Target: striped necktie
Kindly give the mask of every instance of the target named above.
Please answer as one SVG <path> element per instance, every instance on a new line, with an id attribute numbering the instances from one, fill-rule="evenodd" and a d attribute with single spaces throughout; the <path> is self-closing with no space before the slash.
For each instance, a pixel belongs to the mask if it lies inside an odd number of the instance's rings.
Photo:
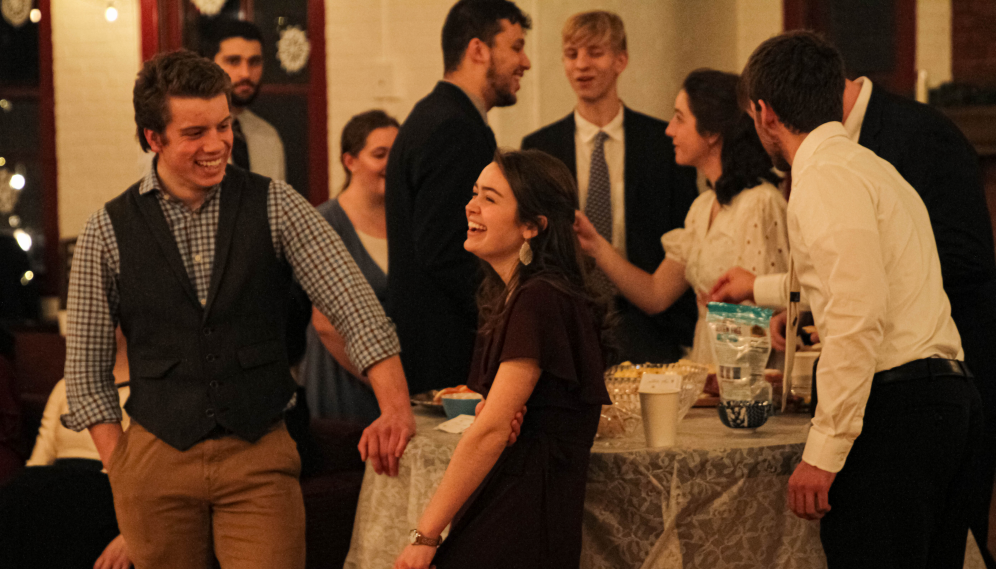
<path id="1" fill-rule="evenodd" d="M 613 231 L 613 226 L 610 179 L 604 151 L 604 144 L 609 135 L 600 130 L 595 138 L 591 159 L 585 214 L 590 220 L 600 235 L 612 243 Z"/>

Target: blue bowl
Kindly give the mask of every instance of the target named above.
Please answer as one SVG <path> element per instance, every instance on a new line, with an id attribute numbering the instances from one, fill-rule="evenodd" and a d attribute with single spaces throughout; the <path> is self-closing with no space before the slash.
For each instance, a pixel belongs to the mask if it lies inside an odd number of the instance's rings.
<path id="1" fill-rule="evenodd" d="M 767 401 L 721 401 L 717 408 L 721 422 L 727 427 L 735 429 L 753 429 L 761 426 L 766 423 L 768 417 L 771 413 L 771 403 Z"/>
<path id="2" fill-rule="evenodd" d="M 452 398 L 444 396 L 442 399 L 444 410 L 448 419 L 452 419 L 462 414 L 474 416 L 476 407 L 480 403 L 481 397 L 470 399 L 466 399 Z"/>

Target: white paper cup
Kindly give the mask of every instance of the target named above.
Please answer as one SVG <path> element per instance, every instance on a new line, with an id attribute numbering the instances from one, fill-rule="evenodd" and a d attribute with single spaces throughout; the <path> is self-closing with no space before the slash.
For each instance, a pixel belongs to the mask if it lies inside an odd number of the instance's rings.
<path id="1" fill-rule="evenodd" d="M 676 441 L 679 409 L 679 390 L 651 393 L 640 392 L 641 410 L 646 440 L 648 447 L 669 447 L 674 445 Z"/>
<path id="2" fill-rule="evenodd" d="M 822 352 L 814 351 L 795 352 L 795 361 L 789 387 L 791 395 L 806 398 L 810 396 L 813 374 L 813 369 L 816 361 L 820 356 Z"/>

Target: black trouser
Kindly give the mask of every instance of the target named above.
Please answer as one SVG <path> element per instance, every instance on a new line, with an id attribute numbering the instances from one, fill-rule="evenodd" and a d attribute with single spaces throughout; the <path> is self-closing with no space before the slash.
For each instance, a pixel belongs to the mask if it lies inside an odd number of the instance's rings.
<path id="1" fill-rule="evenodd" d="M 969 378 L 949 376 L 936 376 L 884 384 L 874 384 L 866 407 L 862 431 L 831 487 L 829 497 L 831 509 L 821 522 L 821 539 L 830 569 L 876 568 L 939 569 L 963 567 L 968 523 L 965 506 L 969 503 L 971 471 L 975 467 L 982 434 L 983 419 L 979 394 Z"/>
<path id="2" fill-rule="evenodd" d="M 990 282 L 982 285 L 952 286 L 946 287 L 952 305 L 952 316 L 959 330 L 965 355 L 965 362 L 973 374 L 975 384 L 982 398 L 984 412 L 986 416 L 986 433 L 979 459 L 980 466 L 975 471 L 975 488 L 972 493 L 975 497 L 969 507 L 969 524 L 988 569 L 996 569 L 996 562 L 986 546 L 989 522 L 989 513 L 996 468 L 996 383 L 996 297 L 996 283 Z"/>

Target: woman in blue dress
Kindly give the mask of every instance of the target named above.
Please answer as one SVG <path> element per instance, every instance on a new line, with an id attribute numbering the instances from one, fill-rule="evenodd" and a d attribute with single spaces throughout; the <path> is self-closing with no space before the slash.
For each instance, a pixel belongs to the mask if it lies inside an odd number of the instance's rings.
<path id="1" fill-rule="evenodd" d="M 344 128 L 341 138 L 341 159 L 346 175 L 345 186 L 337 197 L 319 206 L 318 210 L 340 236 L 345 246 L 383 306 L 387 296 L 387 239 L 384 198 L 387 157 L 400 126 L 396 120 L 380 110 L 372 110 L 352 117 Z M 345 419 L 368 425 L 379 416 L 379 408 L 370 384 L 348 359 L 343 338 L 325 316 L 315 310 L 307 334 L 307 346 L 300 372 L 312 416 Z"/>

